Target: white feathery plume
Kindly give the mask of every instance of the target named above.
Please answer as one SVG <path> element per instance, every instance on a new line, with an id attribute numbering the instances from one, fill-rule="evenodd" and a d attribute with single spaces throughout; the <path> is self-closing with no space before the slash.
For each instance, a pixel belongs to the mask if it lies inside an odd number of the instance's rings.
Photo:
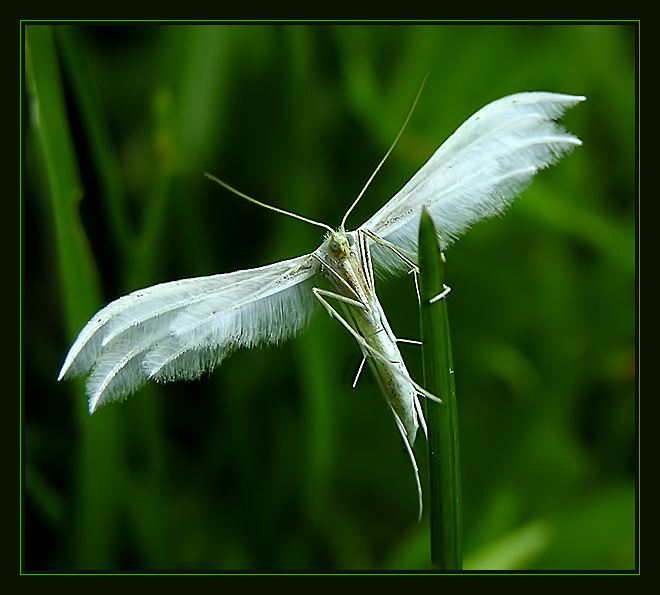
<path id="1" fill-rule="evenodd" d="M 462 124 L 395 196 L 359 228 L 371 232 L 393 244 L 412 261 L 416 262 L 419 223 L 423 207 L 429 210 L 444 249 L 477 221 L 500 214 L 531 181 L 537 171 L 549 165 L 582 143 L 578 138 L 566 132 L 552 120 L 561 116 L 565 110 L 586 99 L 585 97 L 550 93 L 530 92 L 508 96 L 488 104 Z M 402 267 L 402 261 L 385 247 L 375 244 L 373 252 L 375 263 L 391 272 Z"/>
<path id="2" fill-rule="evenodd" d="M 91 371 L 86 386 L 91 413 L 101 404 L 128 396 L 150 378 L 158 380 L 192 379 L 211 369 L 233 350 L 239 347 L 253 347 L 261 343 L 279 343 L 301 330 L 308 320 L 314 301 L 309 283 L 319 268 L 318 261 L 309 255 L 255 269 L 164 283 L 134 292 L 111 303 L 95 315 L 83 329 L 67 355 L 58 379 L 71 377 Z"/>

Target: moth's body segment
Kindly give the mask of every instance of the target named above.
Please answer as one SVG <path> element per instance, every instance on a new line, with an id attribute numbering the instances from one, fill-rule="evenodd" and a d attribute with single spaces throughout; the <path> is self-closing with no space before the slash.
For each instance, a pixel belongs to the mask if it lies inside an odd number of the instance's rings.
<path id="1" fill-rule="evenodd" d="M 321 263 L 320 271 L 335 292 L 314 288 L 313 292 L 329 313 L 342 323 L 355 338 L 375 376 L 403 439 L 414 471 L 419 501 L 419 519 L 422 514 L 422 491 L 418 468 L 413 451 L 413 446 L 420 424 L 426 434 L 426 426 L 418 396 L 422 394 L 430 398 L 436 398 L 425 391 L 411 379 L 397 345 L 397 340 L 391 328 L 376 294 L 368 235 L 365 231 L 346 232 L 341 228 L 330 233 L 313 256 Z M 345 316 L 339 314 L 325 298 L 336 300 L 340 304 Z"/>
<path id="2" fill-rule="evenodd" d="M 376 377 L 385 399 L 405 431 L 405 438 L 412 448 L 419 425 L 420 410 L 417 392 L 398 348 L 397 342 L 375 291 L 373 271 L 366 234 L 359 232 L 346 232 L 339 230 L 329 235 L 316 253 L 323 266 L 321 271 L 336 293 L 343 310 L 350 325 L 365 342 L 360 344 L 364 355 Z"/>

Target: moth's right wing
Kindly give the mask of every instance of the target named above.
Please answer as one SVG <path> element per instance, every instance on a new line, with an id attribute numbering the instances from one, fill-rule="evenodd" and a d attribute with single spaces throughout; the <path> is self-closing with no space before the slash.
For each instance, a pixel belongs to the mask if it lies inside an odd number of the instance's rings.
<path id="1" fill-rule="evenodd" d="M 134 292 L 111 303 L 97 313 L 82 330 L 68 353 L 58 378 L 68 378 L 91 371 L 86 384 L 90 413 L 103 403 L 127 397 L 149 379 L 164 381 L 195 378 L 212 369 L 236 348 L 282 342 L 302 329 L 308 321 L 316 301 L 311 291 L 312 280 L 319 268 L 318 260 L 310 254 L 259 268 L 165 283 Z"/>
<path id="2" fill-rule="evenodd" d="M 542 92 L 513 94 L 488 104 L 463 123 L 440 147 L 428 161 L 393 198 L 359 228 L 370 232 L 392 244 L 410 260 L 416 261 L 419 224 L 423 207 L 428 209 L 435 224 L 443 249 L 477 221 L 500 214 L 509 206 L 515 196 L 529 184 L 537 171 L 554 163 L 582 142 L 554 122 L 568 109 L 582 101 L 586 97 Z M 404 270 L 401 260 L 390 250 L 374 242 L 373 247 L 374 262 L 386 270 Z"/>

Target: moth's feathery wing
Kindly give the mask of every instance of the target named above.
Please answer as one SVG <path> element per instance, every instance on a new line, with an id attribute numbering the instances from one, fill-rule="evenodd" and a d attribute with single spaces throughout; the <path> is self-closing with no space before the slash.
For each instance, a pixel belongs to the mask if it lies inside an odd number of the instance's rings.
<path id="1" fill-rule="evenodd" d="M 111 303 L 96 314 L 82 330 L 65 359 L 59 378 L 76 376 L 91 370 L 86 386 L 91 413 L 102 403 L 126 397 L 151 377 L 157 380 L 191 379 L 209 371 L 234 349 L 283 341 L 305 327 L 315 303 L 310 285 L 318 269 L 318 262 L 311 254 L 259 268 L 165 283 L 134 292 Z"/>
<path id="2" fill-rule="evenodd" d="M 444 142 L 430 159 L 391 200 L 359 228 L 370 231 L 400 248 L 405 255 L 416 262 L 419 221 L 423 206 L 427 207 L 435 223 L 442 246 L 446 247 L 470 226 L 480 220 L 501 213 L 530 181 L 537 171 L 553 163 L 582 142 L 553 121 L 586 97 L 551 93 L 534 92 L 511 95 L 488 104 L 461 125 L 451 137 Z M 373 243 L 374 258 L 381 268 L 393 271 L 401 268 L 403 263 L 392 251 Z"/>

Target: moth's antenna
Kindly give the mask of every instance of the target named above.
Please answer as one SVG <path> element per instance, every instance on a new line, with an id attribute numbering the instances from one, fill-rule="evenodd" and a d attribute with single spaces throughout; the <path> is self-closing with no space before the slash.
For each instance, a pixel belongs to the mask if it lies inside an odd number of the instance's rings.
<path id="1" fill-rule="evenodd" d="M 262 207 L 303 221 L 323 228 L 331 232 L 335 231 L 331 227 L 323 223 L 305 217 L 261 202 L 237 190 L 218 178 L 209 173 L 205 172 L 205 176 L 219 184 L 228 190 L 252 203 Z"/>
<path id="2" fill-rule="evenodd" d="M 391 146 L 372 174 L 359 194 L 347 211 L 344 216 L 341 223 L 340 229 L 344 230 L 345 223 L 349 215 L 361 198 L 376 175 L 384 163 L 391 153 L 397 143 L 408 123 L 416 106 L 430 72 L 425 76 L 415 99 L 407 117 L 404 123 Z"/>

